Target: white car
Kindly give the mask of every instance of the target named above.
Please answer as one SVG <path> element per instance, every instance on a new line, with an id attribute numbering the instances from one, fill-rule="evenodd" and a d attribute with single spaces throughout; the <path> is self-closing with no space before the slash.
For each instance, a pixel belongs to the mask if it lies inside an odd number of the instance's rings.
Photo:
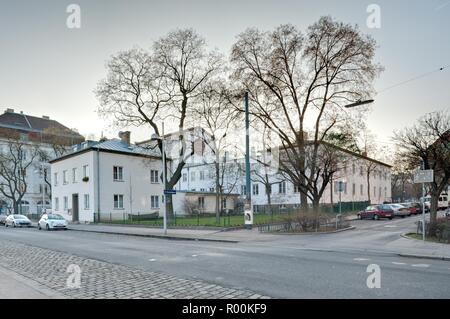
<path id="1" fill-rule="evenodd" d="M 38 223 L 38 228 L 39 230 L 44 229 L 48 230 L 57 229 L 62 229 L 67 230 L 67 226 L 68 224 L 66 220 L 61 215 L 57 214 L 43 214 L 40 219 Z"/>
<path id="2" fill-rule="evenodd" d="M 8 226 L 15 227 L 23 227 L 23 226 L 27 227 L 31 227 L 31 222 L 26 216 L 18 214 L 12 214 L 8 216 L 5 221 L 5 226 L 8 227 Z"/>
<path id="3" fill-rule="evenodd" d="M 411 214 L 410 209 L 402 205 L 398 204 L 388 204 L 388 205 L 394 212 L 394 216 L 399 216 L 403 218 L 406 216 L 410 216 Z"/>

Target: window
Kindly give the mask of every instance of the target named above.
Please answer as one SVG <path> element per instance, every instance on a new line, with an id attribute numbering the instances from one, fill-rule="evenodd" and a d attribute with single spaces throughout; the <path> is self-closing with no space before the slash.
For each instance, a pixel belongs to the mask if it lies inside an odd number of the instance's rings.
<path id="1" fill-rule="evenodd" d="M 63 173 L 63 183 L 64 185 L 68 183 L 67 178 L 67 170 L 64 170 Z"/>
<path id="2" fill-rule="evenodd" d="M 204 209 L 205 205 L 205 198 L 203 197 L 199 197 L 198 200 L 198 205 L 200 209 Z"/>
<path id="3" fill-rule="evenodd" d="M 347 182 L 344 182 L 343 184 L 344 190 L 343 188 L 344 194 L 347 194 Z"/>
<path id="4" fill-rule="evenodd" d="M 241 195 L 246 195 L 246 185 L 241 185 Z"/>
<path id="5" fill-rule="evenodd" d="M 119 194 L 115 194 L 114 197 L 114 209 L 122 209 L 124 208 L 123 204 L 123 200 L 124 196 Z"/>
<path id="6" fill-rule="evenodd" d="M 187 174 L 185 173 L 183 173 L 183 182 L 186 182 L 187 180 Z"/>
<path id="7" fill-rule="evenodd" d="M 204 172 L 205 171 L 200 171 L 200 180 L 204 180 L 205 179 Z"/>
<path id="8" fill-rule="evenodd" d="M 64 210 L 68 210 L 68 198 L 69 197 L 65 196 L 63 198 L 63 206 L 64 204 L 63 208 Z"/>
<path id="9" fill-rule="evenodd" d="M 279 184 L 279 193 L 284 194 L 286 194 L 286 182 L 284 181 L 280 183 Z"/>
<path id="10" fill-rule="evenodd" d="M 54 173 L 54 186 L 58 186 L 58 174 L 56 173 Z"/>
<path id="11" fill-rule="evenodd" d="M 355 164 L 352 164 L 352 170 L 353 176 L 356 172 L 356 168 Z"/>
<path id="12" fill-rule="evenodd" d="M 83 168 L 83 178 L 88 177 L 89 177 L 89 167 L 88 165 L 84 165 Z"/>
<path id="13" fill-rule="evenodd" d="M 84 194 L 84 209 L 87 210 L 90 208 L 89 194 Z"/>
<path id="14" fill-rule="evenodd" d="M 223 198 L 222 201 L 222 208 L 225 209 L 227 208 L 227 202 L 226 198 Z"/>
<path id="15" fill-rule="evenodd" d="M 195 171 L 192 171 L 191 174 L 191 181 L 195 181 Z"/>
<path id="16" fill-rule="evenodd" d="M 118 166 L 114 166 L 113 169 L 113 180 L 116 181 L 123 181 L 123 167 Z"/>
<path id="17" fill-rule="evenodd" d="M 363 166 L 360 166 L 360 174 L 362 177 L 364 173 L 364 169 Z"/>
<path id="18" fill-rule="evenodd" d="M 252 191 L 253 195 L 258 195 L 259 193 L 259 185 L 260 184 L 256 183 L 252 185 Z"/>
<path id="19" fill-rule="evenodd" d="M 363 185 L 361 183 L 360 186 L 360 195 L 364 195 Z"/>
<path id="20" fill-rule="evenodd" d="M 376 196 L 376 188 L 374 185 L 373 191 L 374 189 L 373 196 Z"/>
<path id="21" fill-rule="evenodd" d="M 77 182 L 77 170 L 78 169 L 74 168 L 72 170 L 72 182 L 75 183 Z"/>
<path id="22" fill-rule="evenodd" d="M 382 189 L 383 188 L 379 187 L 379 198 L 381 198 L 381 195 Z"/>
<path id="23" fill-rule="evenodd" d="M 210 187 L 210 192 L 214 192 L 215 190 L 215 188 L 213 186 L 211 189 Z"/>
<path id="24" fill-rule="evenodd" d="M 151 198 L 151 208 L 154 209 L 158 209 L 160 207 L 159 204 L 159 196 L 156 195 L 152 195 Z"/>
<path id="25" fill-rule="evenodd" d="M 155 184 L 159 183 L 158 178 L 159 173 L 158 170 L 151 170 L 150 173 L 150 179 L 151 183 Z"/>
<path id="26" fill-rule="evenodd" d="M 59 198 L 57 197 L 55 197 L 55 203 L 54 201 L 55 205 L 55 211 L 59 211 Z"/>
<path id="27" fill-rule="evenodd" d="M 205 192 L 205 189 L 204 188 L 200 188 L 200 192 Z"/>
<path id="28" fill-rule="evenodd" d="M 354 182 L 352 185 L 352 194 L 353 196 L 356 195 L 356 185 Z"/>
<path id="29" fill-rule="evenodd" d="M 300 193 L 300 187 L 298 185 L 294 185 L 294 193 Z"/>

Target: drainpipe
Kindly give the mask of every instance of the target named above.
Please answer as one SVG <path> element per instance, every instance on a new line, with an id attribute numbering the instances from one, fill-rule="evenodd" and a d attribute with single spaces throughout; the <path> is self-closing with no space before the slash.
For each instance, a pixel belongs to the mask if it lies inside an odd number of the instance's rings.
<path id="1" fill-rule="evenodd" d="M 100 170 L 99 159 L 99 155 L 100 153 L 98 147 L 97 149 L 97 161 L 96 165 L 97 177 L 97 210 L 98 218 L 100 221 Z"/>

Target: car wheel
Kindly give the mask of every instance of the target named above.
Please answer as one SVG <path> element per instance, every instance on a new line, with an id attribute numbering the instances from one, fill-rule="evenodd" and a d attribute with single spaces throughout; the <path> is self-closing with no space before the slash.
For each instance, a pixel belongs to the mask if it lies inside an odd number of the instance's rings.
<path id="1" fill-rule="evenodd" d="M 38 225 L 38 230 L 41 230 L 41 227 L 39 222 Z"/>
<path id="2" fill-rule="evenodd" d="M 16 229 L 16 225 L 14 221 L 12 225 L 14 229 L 15 227 Z"/>
<path id="3" fill-rule="evenodd" d="M 46 230 L 49 231 L 50 231 L 50 228 L 48 224 L 46 226 Z"/>
<path id="4" fill-rule="evenodd" d="M 392 220 L 393 218 L 394 217 L 389 217 L 389 220 Z"/>
<path id="5" fill-rule="evenodd" d="M 405 215 L 402 215 L 401 218 L 405 218 Z"/>
<path id="6" fill-rule="evenodd" d="M 362 218 L 363 217 L 359 214 L 357 214 L 357 219 L 361 220 Z"/>
<path id="7" fill-rule="evenodd" d="M 374 220 L 379 220 L 379 216 L 378 215 L 374 215 L 373 219 L 374 217 Z"/>

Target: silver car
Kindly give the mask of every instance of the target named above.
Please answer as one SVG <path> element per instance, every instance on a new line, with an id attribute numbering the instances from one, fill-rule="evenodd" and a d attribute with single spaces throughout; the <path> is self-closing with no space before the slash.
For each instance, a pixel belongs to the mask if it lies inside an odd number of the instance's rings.
<path id="1" fill-rule="evenodd" d="M 8 226 L 15 227 L 32 227 L 31 222 L 26 216 L 18 214 L 12 214 L 8 216 L 5 221 L 5 226 L 8 227 Z"/>
<path id="2" fill-rule="evenodd" d="M 411 214 L 410 209 L 402 205 L 398 204 L 388 204 L 388 205 L 394 212 L 394 216 L 398 216 L 403 218 L 406 216 L 410 216 Z"/>
<path id="3" fill-rule="evenodd" d="M 39 230 L 44 229 L 48 230 L 57 229 L 62 229 L 67 230 L 67 226 L 68 224 L 64 217 L 58 214 L 43 214 L 40 219 L 38 223 L 38 228 Z"/>

